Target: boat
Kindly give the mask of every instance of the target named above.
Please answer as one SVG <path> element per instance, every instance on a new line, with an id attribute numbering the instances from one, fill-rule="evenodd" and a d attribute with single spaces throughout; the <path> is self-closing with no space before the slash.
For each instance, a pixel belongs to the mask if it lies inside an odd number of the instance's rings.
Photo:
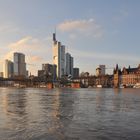
<path id="1" fill-rule="evenodd" d="M 122 84 L 118 87 L 120 88 L 124 88 L 126 87 Z"/>
<path id="2" fill-rule="evenodd" d="M 15 82 L 14 87 L 19 88 L 26 88 L 26 85 L 18 84 L 20 83 L 16 83 Z"/>
<path id="3" fill-rule="evenodd" d="M 134 88 L 140 88 L 140 83 L 136 83 L 133 87 Z"/>
<path id="4" fill-rule="evenodd" d="M 97 88 L 102 88 L 102 85 L 97 85 Z"/>

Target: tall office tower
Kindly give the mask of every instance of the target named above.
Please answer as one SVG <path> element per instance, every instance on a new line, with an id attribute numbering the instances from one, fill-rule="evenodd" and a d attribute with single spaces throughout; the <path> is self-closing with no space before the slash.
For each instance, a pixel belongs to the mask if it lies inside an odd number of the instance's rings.
<path id="1" fill-rule="evenodd" d="M 21 53 L 15 52 L 14 55 L 14 76 L 21 76 L 26 77 L 26 66 L 25 59 L 25 55 Z"/>
<path id="2" fill-rule="evenodd" d="M 66 58 L 65 65 L 66 69 L 65 67 L 65 73 L 66 75 L 70 75 L 70 63 L 71 55 L 68 53 L 66 53 Z"/>
<path id="3" fill-rule="evenodd" d="M 43 70 L 46 74 L 51 75 L 55 80 L 56 78 L 56 65 L 48 64 L 49 63 L 45 64 L 42 64 L 42 72 Z"/>
<path id="4" fill-rule="evenodd" d="M 74 59 L 75 58 L 71 57 L 70 62 L 70 76 L 71 74 L 73 78 L 73 69 L 74 63 Z"/>
<path id="5" fill-rule="evenodd" d="M 53 67 L 52 64 L 47 64 L 49 63 L 45 64 L 42 64 L 42 70 L 46 70 L 49 74 L 51 72 Z"/>
<path id="6" fill-rule="evenodd" d="M 73 56 L 72 58 L 70 53 L 66 53 L 65 65 L 66 69 L 65 67 L 65 73 L 66 75 L 70 75 L 73 76 Z"/>
<path id="7" fill-rule="evenodd" d="M 105 65 L 99 65 L 99 67 L 101 70 L 101 75 L 105 75 L 105 69 L 106 69 Z"/>
<path id="8" fill-rule="evenodd" d="M 79 68 L 73 68 L 73 78 L 78 78 L 79 76 Z"/>
<path id="9" fill-rule="evenodd" d="M 55 32 L 53 35 L 53 65 L 54 63 L 57 67 L 56 73 L 58 78 L 61 78 L 65 73 L 65 46 L 60 44 L 62 43 L 60 41 L 59 43 L 56 39 Z"/>
<path id="10" fill-rule="evenodd" d="M 6 59 L 4 63 L 4 78 L 11 78 L 13 75 L 13 62 L 9 60 Z"/>

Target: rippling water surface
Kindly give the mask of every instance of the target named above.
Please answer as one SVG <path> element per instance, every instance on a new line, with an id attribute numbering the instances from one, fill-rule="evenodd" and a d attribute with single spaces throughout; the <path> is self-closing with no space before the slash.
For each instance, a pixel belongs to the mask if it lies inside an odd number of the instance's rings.
<path id="1" fill-rule="evenodd" d="M 140 89 L 125 89 L 121 90 L 117 89 L 54 89 L 52 90 L 27 88 L 27 89 L 0 88 L 0 140 L 97 140 L 122 140 L 126 139 L 129 140 L 140 140 Z"/>

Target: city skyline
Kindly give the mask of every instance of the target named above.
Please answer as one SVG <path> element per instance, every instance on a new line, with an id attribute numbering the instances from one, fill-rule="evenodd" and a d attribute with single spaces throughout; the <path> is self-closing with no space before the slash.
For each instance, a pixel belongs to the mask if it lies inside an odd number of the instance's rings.
<path id="1" fill-rule="evenodd" d="M 5 78 L 7 78 L 20 77 L 18 76 L 26 78 L 28 77 L 28 70 L 26 68 L 25 55 L 23 53 L 15 52 L 13 54 L 13 61 L 7 59 L 4 61 L 3 70 L 3 77 Z"/>
<path id="2" fill-rule="evenodd" d="M 5 59 L 12 59 L 13 52 L 22 52 L 27 56 L 26 60 L 27 64 L 27 68 L 34 74 L 37 75 L 37 70 L 41 68 L 41 63 L 52 63 L 52 34 L 56 27 L 57 38 L 69 49 L 65 52 L 70 52 L 75 59 L 75 66 L 79 67 L 81 72 L 84 71 L 88 71 L 92 74 L 95 74 L 95 70 L 99 64 L 103 64 L 107 67 L 114 67 L 118 63 L 120 67 L 127 66 L 136 67 L 139 62 L 140 57 L 139 54 L 140 49 L 139 44 L 139 34 L 140 36 L 139 27 L 140 20 L 139 17 L 139 8 L 140 2 L 136 0 L 132 2 L 132 0 L 121 0 L 113 1 L 109 0 L 105 1 L 97 0 L 92 0 L 82 1 L 78 0 L 75 4 L 74 0 L 70 1 L 66 1 L 62 0 L 59 4 L 57 0 L 49 1 L 51 0 L 45 0 L 35 1 L 31 0 L 28 2 L 15 0 L 11 2 L 10 0 L 1 0 L 1 4 L 0 6 L 1 10 L 0 17 L 1 21 L 0 26 L 0 71 L 3 71 L 2 66 Z"/>

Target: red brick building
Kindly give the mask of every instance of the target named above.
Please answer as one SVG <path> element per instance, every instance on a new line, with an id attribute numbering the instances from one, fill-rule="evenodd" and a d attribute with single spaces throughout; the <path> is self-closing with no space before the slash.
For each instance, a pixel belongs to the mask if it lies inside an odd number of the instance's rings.
<path id="1" fill-rule="evenodd" d="M 121 80 L 121 84 L 124 85 L 128 86 L 131 85 L 129 86 L 133 85 L 132 86 L 138 83 L 140 83 L 140 65 L 136 68 L 130 68 L 130 66 L 127 68 L 124 67 L 122 71 Z"/>
<path id="2" fill-rule="evenodd" d="M 140 63 L 139 66 L 136 68 L 131 68 L 130 66 L 127 68 L 124 67 L 122 70 L 118 68 L 118 65 L 116 65 L 116 68 L 114 70 L 114 81 L 113 79 L 114 83 L 114 87 L 119 87 L 120 85 L 127 86 L 125 87 L 133 86 L 138 83 L 140 83 Z"/>

